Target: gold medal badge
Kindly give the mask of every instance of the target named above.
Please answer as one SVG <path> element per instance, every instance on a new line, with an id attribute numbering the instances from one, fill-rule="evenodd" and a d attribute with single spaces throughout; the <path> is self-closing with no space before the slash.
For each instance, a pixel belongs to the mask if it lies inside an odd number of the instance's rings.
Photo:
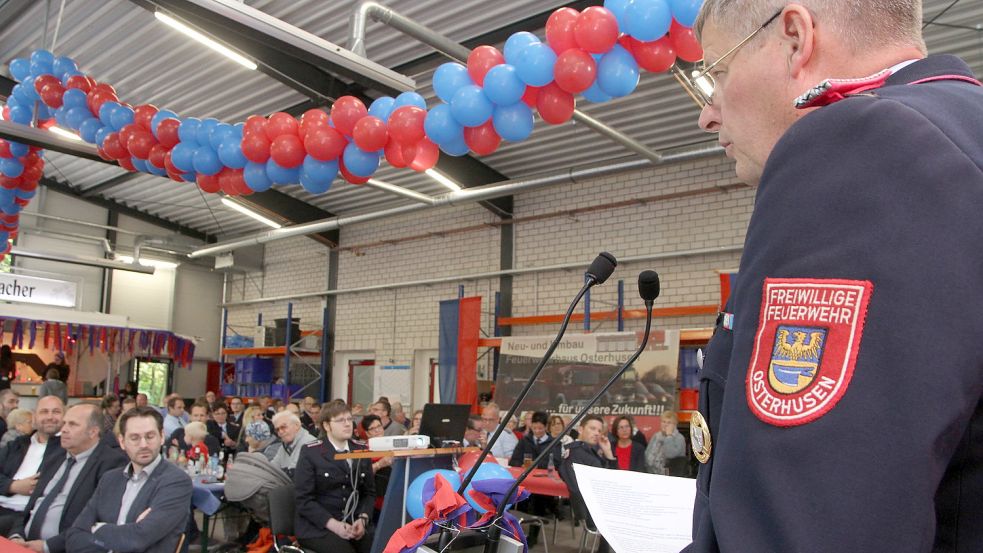
<path id="1" fill-rule="evenodd" d="M 692 412 L 690 425 L 691 449 L 699 462 L 705 464 L 710 459 L 712 448 L 712 444 L 711 435 L 707 421 L 699 411 Z"/>

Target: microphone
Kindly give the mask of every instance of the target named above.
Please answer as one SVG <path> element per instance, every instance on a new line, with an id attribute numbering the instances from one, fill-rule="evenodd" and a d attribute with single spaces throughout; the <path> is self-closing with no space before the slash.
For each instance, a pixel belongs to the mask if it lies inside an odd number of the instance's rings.
<path id="1" fill-rule="evenodd" d="M 506 427 L 502 421 L 510 420 L 528 393 L 546 364 L 553 354 L 564 334 L 574 310 L 588 289 L 607 280 L 614 271 L 617 265 L 617 261 L 613 255 L 607 252 L 601 252 L 592 262 L 585 273 L 585 283 L 568 308 L 557 335 L 552 342 L 543 357 L 533 371 L 506 414 L 500 421 L 495 432 L 481 452 L 474 465 L 462 481 L 457 492 L 462 495 L 492 448 Z"/>
<path id="2" fill-rule="evenodd" d="M 651 328 L 653 304 L 660 292 L 660 282 L 658 272 L 647 270 L 641 273 L 638 278 L 638 286 L 639 294 L 645 303 L 646 311 L 646 322 L 641 344 L 632 356 L 613 374 L 602 388 L 591 398 L 587 404 L 571 421 L 564 429 L 560 436 L 568 434 L 600 399 L 621 377 L 640 355 L 647 345 Z M 533 462 L 519 476 L 504 496 L 506 498 L 498 508 L 496 520 L 502 516 L 508 504 L 508 499 L 517 492 L 519 486 L 542 460 L 546 459 L 557 445 L 561 443 L 561 439 L 553 439 Z M 488 541 L 485 547 L 485 553 L 494 553 L 499 542 L 500 530 L 495 524 L 488 529 Z"/>

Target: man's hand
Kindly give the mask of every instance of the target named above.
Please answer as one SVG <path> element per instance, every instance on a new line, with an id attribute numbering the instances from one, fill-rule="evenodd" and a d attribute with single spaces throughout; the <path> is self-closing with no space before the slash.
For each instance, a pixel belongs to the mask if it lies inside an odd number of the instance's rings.
<path id="1" fill-rule="evenodd" d="M 145 510 L 137 517 L 136 522 L 138 523 L 145 519 L 150 514 L 152 509 L 148 508 Z"/>
<path id="2" fill-rule="evenodd" d="M 610 441 L 607 436 L 602 434 L 598 439 L 598 444 L 602 452 L 606 459 L 611 460 L 616 459 L 612 451 Z"/>
<path id="3" fill-rule="evenodd" d="M 31 495 L 37 483 L 39 477 L 39 473 L 23 479 L 13 481 L 10 485 L 10 490 L 12 494 L 27 495 Z"/>
<path id="4" fill-rule="evenodd" d="M 237 445 L 235 441 L 230 439 L 227 435 L 223 434 L 224 440 L 224 445 L 227 447 L 234 447 Z"/>
<path id="5" fill-rule="evenodd" d="M 353 535 L 353 539 L 361 539 L 365 534 L 365 522 L 363 518 L 358 518 L 351 526 Z"/>
<path id="6" fill-rule="evenodd" d="M 31 550 L 38 553 L 44 553 L 44 540 L 33 540 L 25 543 L 24 542 L 24 546 Z"/>
<path id="7" fill-rule="evenodd" d="M 336 519 L 331 518 L 327 524 L 327 528 L 343 539 L 348 540 L 353 539 L 352 526 Z"/>

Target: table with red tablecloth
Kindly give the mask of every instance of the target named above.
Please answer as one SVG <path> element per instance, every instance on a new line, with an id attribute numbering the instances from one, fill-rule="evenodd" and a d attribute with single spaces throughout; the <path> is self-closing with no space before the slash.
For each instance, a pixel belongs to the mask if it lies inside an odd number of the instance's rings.
<path id="1" fill-rule="evenodd" d="M 19 544 L 13 542 L 3 537 L 0 537 L 0 552 L 7 553 L 33 553 L 30 549 Z"/>
<path id="2" fill-rule="evenodd" d="M 521 485 L 531 493 L 534 494 L 565 498 L 569 498 L 569 490 L 566 485 L 555 471 L 551 474 L 545 469 L 534 469 Z M 518 477 L 522 473 L 524 469 L 520 467 L 508 467 L 514 477 Z"/>

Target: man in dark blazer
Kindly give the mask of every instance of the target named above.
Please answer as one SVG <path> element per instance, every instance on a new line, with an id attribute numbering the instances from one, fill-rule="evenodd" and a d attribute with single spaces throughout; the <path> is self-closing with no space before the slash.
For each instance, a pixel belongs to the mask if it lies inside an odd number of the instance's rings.
<path id="1" fill-rule="evenodd" d="M 241 428 L 240 426 L 228 420 L 229 416 L 228 409 L 223 402 L 216 402 L 212 408 L 212 420 L 208 420 L 206 424 L 209 434 L 216 438 L 221 445 L 221 450 L 225 452 L 227 457 L 235 451 Z"/>
<path id="2" fill-rule="evenodd" d="M 9 535 L 13 541 L 26 541 L 25 546 L 35 551 L 47 553 L 60 553 L 66 551 L 64 531 L 71 525 L 85 506 L 103 475 L 110 470 L 122 467 L 126 462 L 126 456 L 118 449 L 109 448 L 99 441 L 103 416 L 98 407 L 90 404 L 78 404 L 66 411 L 60 437 L 61 445 L 67 455 L 49 457 L 42 465 L 38 482 L 25 509 L 23 518 L 15 524 Z"/>
<path id="3" fill-rule="evenodd" d="M 131 461 L 123 470 L 112 470 L 104 475 L 97 487 L 93 496 L 67 533 L 66 550 L 75 553 L 135 552 L 158 553 L 174 553 L 187 522 L 192 496 L 192 484 L 188 476 L 174 465 L 164 460 L 160 453 L 163 442 L 163 421 L 159 413 L 151 407 L 137 407 L 120 416 L 120 445 Z"/>
<path id="4" fill-rule="evenodd" d="M 190 446 L 184 441 L 185 433 L 185 429 L 183 426 L 172 432 L 168 441 L 167 453 L 170 457 L 172 453 L 172 448 L 177 448 L 181 455 L 187 455 Z M 210 409 L 209 405 L 203 401 L 194 403 L 190 409 L 189 422 L 200 422 L 208 427 Z M 209 455 L 217 455 L 221 447 L 221 440 L 210 432 L 205 437 L 204 443 L 208 450 Z"/>

